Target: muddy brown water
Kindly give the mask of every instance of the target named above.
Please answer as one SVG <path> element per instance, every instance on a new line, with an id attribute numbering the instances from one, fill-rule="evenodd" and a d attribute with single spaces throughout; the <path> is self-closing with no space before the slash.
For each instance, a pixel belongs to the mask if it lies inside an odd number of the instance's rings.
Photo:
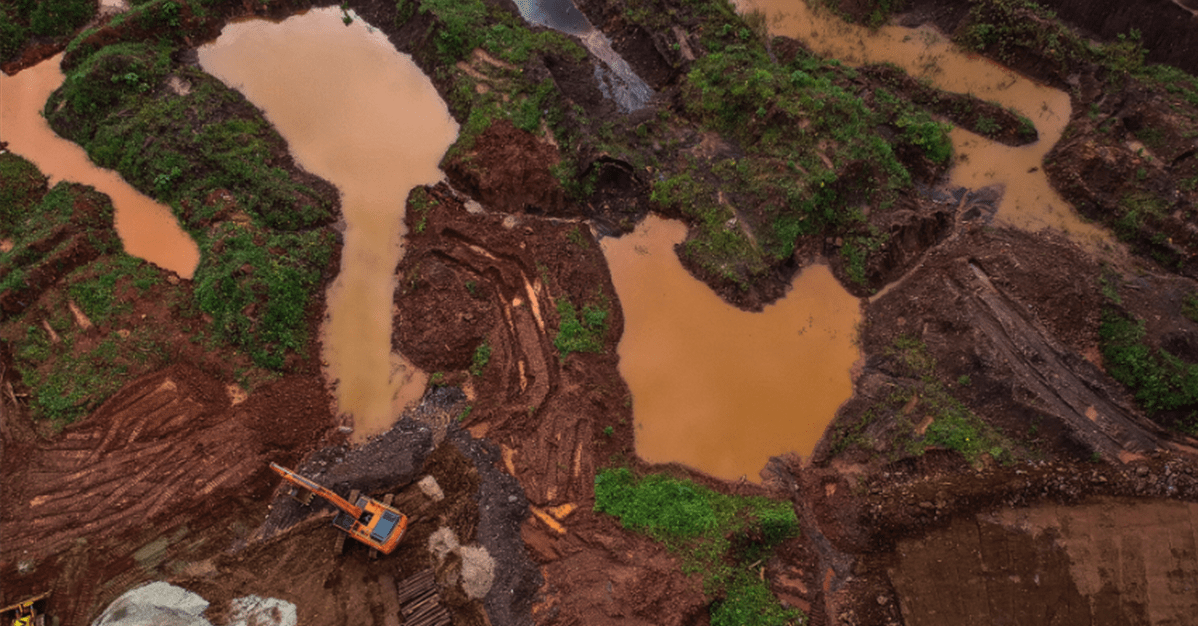
<path id="1" fill-rule="evenodd" d="M 342 191 L 345 236 L 340 274 L 328 292 L 328 313 L 323 329 L 323 354 L 329 379 L 334 380 L 339 411 L 352 416 L 357 441 L 387 430 L 406 406 L 419 399 L 428 377 L 391 349 L 392 297 L 397 283 L 394 270 L 402 254 L 403 218 L 407 195 L 417 185 L 434 183 L 444 177 L 437 165 L 459 130 L 432 84 L 407 55 L 400 54 L 381 33 L 358 18 L 347 27 L 338 8 L 312 10 L 276 23 L 258 19 L 227 24 L 217 41 L 199 48 L 201 67 L 240 91 L 262 109 L 288 142 L 293 155 L 304 168 L 332 182 Z"/>
<path id="2" fill-rule="evenodd" d="M 0 120 L 0 140 L 9 142 L 8 150 L 31 161 L 49 177 L 51 185 L 63 180 L 91 185 L 111 198 L 115 211 L 115 228 L 127 252 L 190 280 L 199 262 L 199 248 L 181 227 L 169 208 L 138 192 L 114 171 L 100 168 L 91 162 L 82 147 L 55 134 L 41 114 L 48 97 L 65 80 L 60 68 L 61 53 L 13 76 L 0 73 Z"/>
<path id="3" fill-rule="evenodd" d="M 795 38 L 822 56 L 839 59 L 850 66 L 889 62 L 903 68 L 911 76 L 929 81 L 935 87 L 950 92 L 967 94 L 1011 108 L 1029 118 L 1038 129 L 1040 140 L 1025 146 L 1011 148 L 957 127 L 951 133 L 956 159 L 951 172 L 951 184 L 977 189 L 992 185 L 1002 185 L 1005 191 L 996 216 L 998 222 L 1034 231 L 1049 227 L 1061 231 L 1086 248 L 1095 250 L 1114 245 L 1114 238 L 1105 230 L 1082 219 L 1051 187 L 1043 170 L 1043 158 L 1061 137 L 1071 115 L 1070 98 L 1065 92 L 1040 84 L 980 56 L 963 51 L 929 25 L 913 29 L 890 24 L 875 30 L 847 23 L 826 10 L 810 8 L 805 0 L 736 0 L 741 12 L 759 11 L 764 14 L 771 34 Z"/>
<path id="4" fill-rule="evenodd" d="M 631 234 L 602 242 L 625 317 L 625 331 L 619 346 L 620 370 L 632 391 L 637 453 L 649 462 L 679 462 L 724 479 L 747 478 L 756 482 L 769 457 L 788 452 L 810 455 L 836 410 L 851 394 L 850 369 L 860 355 L 854 339 L 861 314 L 859 302 L 839 285 L 826 265 L 811 265 L 797 276 L 788 295 L 760 313 L 745 312 L 728 304 L 684 269 L 672 248 L 686 236 L 684 224 L 650 216 Z"/>

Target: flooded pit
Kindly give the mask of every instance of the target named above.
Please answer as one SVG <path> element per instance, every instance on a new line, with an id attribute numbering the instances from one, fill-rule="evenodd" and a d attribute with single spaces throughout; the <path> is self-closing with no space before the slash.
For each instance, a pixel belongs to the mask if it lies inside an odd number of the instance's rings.
<path id="1" fill-rule="evenodd" d="M 113 203 L 115 227 L 126 252 L 189 279 L 193 276 L 199 260 L 198 247 L 181 227 L 169 208 L 140 193 L 114 171 L 100 168 L 93 164 L 82 147 L 55 134 L 41 114 L 49 95 L 65 80 L 59 68 L 61 54 L 11 76 L 0 72 L 0 120 L 0 140 L 8 142 L 8 149 L 32 162 L 49 177 L 51 185 L 63 180 L 90 185 L 110 197 Z"/>
<path id="2" fill-rule="evenodd" d="M 679 462 L 728 480 L 745 476 L 755 482 L 770 456 L 788 452 L 810 455 L 836 410 L 851 394 L 850 369 L 860 354 L 854 340 L 860 316 L 860 304 L 838 284 L 826 265 L 813 265 L 797 276 L 788 295 L 760 313 L 744 312 L 726 303 L 683 268 L 672 248 L 685 237 L 686 226 L 650 215 L 632 234 L 602 242 L 625 318 L 625 331 L 619 347 L 620 371 L 632 390 L 637 454 L 651 462 Z"/>
<path id="3" fill-rule="evenodd" d="M 809 7 L 805 0 L 736 0 L 741 12 L 758 11 L 764 13 L 771 34 L 793 37 L 818 54 L 854 66 L 879 63 L 894 63 L 911 75 L 945 91 L 971 95 L 1018 111 L 1032 121 L 1040 135 L 1037 143 L 1012 148 L 956 127 L 950 134 L 957 159 L 951 171 L 951 184 L 976 189 L 992 185 L 1003 185 L 1004 193 L 995 218 L 1001 223 L 1032 231 L 1051 228 L 1064 232 L 1080 244 L 1094 251 L 1115 243 L 1109 232 L 1084 220 L 1052 189 L 1043 170 L 1043 159 L 1061 137 L 1072 111 L 1068 93 L 1039 84 L 981 56 L 964 52 L 932 27 L 907 28 L 890 24 L 875 30 L 845 22 L 828 11 Z"/>
<path id="4" fill-rule="evenodd" d="M 330 380 L 335 380 L 339 411 L 353 416 L 357 442 L 390 427 L 406 405 L 418 400 L 428 377 L 390 349 L 395 269 L 402 254 L 403 218 L 407 195 L 414 186 L 435 183 L 443 177 L 437 163 L 457 136 L 457 126 L 431 82 L 407 56 L 399 53 L 381 33 L 357 18 L 347 27 L 338 8 L 331 7 L 302 13 L 277 23 L 258 19 L 228 24 L 215 42 L 199 49 L 201 67 L 240 91 L 261 109 L 284 137 L 297 161 L 307 170 L 330 181 L 341 190 L 345 229 L 340 274 L 328 291 L 328 314 L 323 329 L 323 355 Z"/>

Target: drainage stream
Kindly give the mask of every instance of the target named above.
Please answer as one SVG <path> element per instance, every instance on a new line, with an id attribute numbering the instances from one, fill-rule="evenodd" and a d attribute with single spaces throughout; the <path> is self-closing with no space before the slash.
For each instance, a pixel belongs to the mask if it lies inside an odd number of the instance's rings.
<path id="1" fill-rule="evenodd" d="M 1040 138 L 1037 142 L 1016 148 L 994 142 L 957 127 L 951 133 L 956 160 L 951 172 L 951 184 L 974 189 L 999 184 L 1005 189 L 996 214 L 997 222 L 1031 231 L 1051 228 L 1062 232 L 1091 252 L 1116 246 L 1114 238 L 1104 229 L 1081 219 L 1052 189 L 1042 167 L 1043 159 L 1061 137 L 1072 113 L 1068 93 L 1044 86 L 978 55 L 966 53 L 931 27 L 907 28 L 891 24 L 875 30 L 847 23 L 824 9 L 811 9 L 805 0 L 735 0 L 741 13 L 759 12 L 764 14 L 771 35 L 794 37 L 816 53 L 855 66 L 888 62 L 899 66 L 915 78 L 928 80 L 933 86 L 946 91 L 972 95 L 1016 110 L 1034 122 Z"/>
<path id="2" fill-rule="evenodd" d="M 82 147 L 55 134 L 42 115 L 42 110 L 50 94 L 61 85 L 65 77 L 59 69 L 61 54 L 11 76 L 0 73 L 0 120 L 0 140 L 8 142 L 8 149 L 32 162 L 49 177 L 51 185 L 63 180 L 90 185 L 110 197 L 113 203 L 115 227 L 126 252 L 188 279 L 192 278 L 199 261 L 198 247 L 181 227 L 169 208 L 140 193 L 114 171 L 100 168 L 93 164 Z"/>
<path id="3" fill-rule="evenodd" d="M 683 268 L 673 248 L 685 238 L 686 225 L 651 215 L 632 233 L 619 239 L 604 239 L 602 244 L 625 317 L 625 331 L 619 346 L 620 370 L 632 391 L 637 455 L 653 463 L 679 462 L 721 478 L 757 480 L 769 457 L 789 452 L 810 455 L 838 407 L 852 395 L 850 369 L 860 355 L 854 339 L 861 316 L 859 302 L 839 285 L 826 265 L 810 265 L 797 276 L 788 295 L 760 313 L 745 312 L 728 304 Z"/>
<path id="4" fill-rule="evenodd" d="M 587 18 L 574 6 L 571 0 L 516 0 L 517 6 L 523 18 L 530 23 L 545 26 L 576 37 L 591 54 L 599 60 L 594 66 L 594 77 L 604 96 L 615 101 L 623 113 L 629 113 L 646 107 L 654 95 L 652 89 L 640 78 L 626 61 L 614 51 L 608 38 L 591 24 Z"/>
<path id="5" fill-rule="evenodd" d="M 405 407 L 419 399 L 428 377 L 390 348 L 395 269 L 402 255 L 403 219 L 407 195 L 415 186 L 434 183 L 444 177 L 437 164 L 456 137 L 458 128 L 430 81 L 407 55 L 400 54 L 383 35 L 358 18 L 346 27 L 340 9 L 333 7 L 308 11 L 279 22 L 256 19 L 228 24 L 216 41 L 199 49 L 201 67 L 240 91 L 262 110 L 288 142 L 293 155 L 305 169 L 334 183 L 341 191 L 345 227 L 341 271 L 328 293 L 328 311 L 321 335 L 327 377 L 335 382 L 338 411 L 352 418 L 356 442 L 389 429 Z"/>

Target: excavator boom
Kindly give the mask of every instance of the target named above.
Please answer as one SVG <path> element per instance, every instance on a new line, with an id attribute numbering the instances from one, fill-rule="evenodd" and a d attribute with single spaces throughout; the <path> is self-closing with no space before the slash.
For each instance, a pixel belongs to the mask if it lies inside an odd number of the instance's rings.
<path id="1" fill-rule="evenodd" d="M 390 495 L 382 502 L 358 494 L 356 489 L 350 497 L 353 502 L 343 498 L 331 490 L 289 469 L 275 463 L 271 463 L 271 468 L 289 483 L 325 499 L 342 511 L 333 519 L 333 525 L 343 531 L 349 536 L 385 554 L 390 554 L 395 548 L 406 531 L 408 524 L 408 517 L 389 505 L 391 501 Z M 302 500 L 306 505 L 308 500 Z"/>
<path id="2" fill-rule="evenodd" d="M 346 500 L 334 492 L 287 468 L 272 462 L 271 468 L 289 482 L 299 487 L 310 491 L 328 501 L 338 508 L 355 518 L 359 517 L 362 513 L 363 509 Z"/>

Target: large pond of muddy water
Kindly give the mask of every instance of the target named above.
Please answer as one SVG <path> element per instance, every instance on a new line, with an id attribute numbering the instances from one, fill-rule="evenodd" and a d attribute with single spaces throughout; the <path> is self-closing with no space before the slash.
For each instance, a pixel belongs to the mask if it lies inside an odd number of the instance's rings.
<path id="1" fill-rule="evenodd" d="M 637 454 L 651 462 L 679 462 L 723 478 L 757 480 L 769 457 L 791 451 L 809 456 L 838 407 L 851 395 L 850 369 L 860 354 L 854 341 L 860 316 L 860 303 L 840 286 L 826 265 L 813 265 L 800 272 L 786 297 L 757 314 L 730 306 L 683 268 L 673 248 L 686 237 L 686 225 L 650 216 L 630 235 L 602 242 L 625 318 L 625 332 L 619 347 L 620 371 L 632 390 Z"/>
<path id="2" fill-rule="evenodd" d="M 796 38 L 817 54 L 854 66 L 888 62 L 903 68 L 911 76 L 929 81 L 933 86 L 949 92 L 967 94 L 1011 108 L 1029 118 L 1037 128 L 1040 140 L 1023 147 L 1008 147 L 956 127 L 951 134 L 957 160 L 951 172 L 951 184 L 977 189 L 991 185 L 1003 185 L 1004 193 L 996 218 L 999 222 L 1033 231 L 1049 227 L 1063 232 L 1080 244 L 1094 251 L 1115 241 L 1107 231 L 1085 221 L 1052 189 L 1043 170 L 1043 158 L 1061 137 L 1072 111 L 1067 93 L 1040 84 L 980 56 L 964 52 L 931 27 L 907 28 L 891 24 L 875 30 L 847 23 L 823 9 L 811 9 L 804 0 L 735 0 L 741 12 L 759 11 L 765 15 L 770 34 Z"/>
<path id="3" fill-rule="evenodd" d="M 48 97 L 65 80 L 59 66 L 61 54 L 12 76 L 0 73 L 0 140 L 8 142 L 8 149 L 32 162 L 49 177 L 51 185 L 63 180 L 90 185 L 109 196 L 113 202 L 115 227 L 126 251 L 185 278 L 192 278 L 199 261 L 198 247 L 183 230 L 169 209 L 137 191 L 114 171 L 100 168 L 91 162 L 82 147 L 55 134 L 41 114 Z"/>
<path id="4" fill-rule="evenodd" d="M 402 253 L 403 218 L 407 194 L 417 185 L 435 183 L 443 177 L 437 163 L 455 139 L 458 128 L 432 84 L 407 55 L 400 54 L 382 34 L 357 18 L 347 27 L 338 8 L 332 7 L 303 13 L 277 23 L 258 19 L 228 24 L 215 42 L 199 49 L 201 67 L 242 92 L 262 110 L 288 142 L 292 153 L 303 168 L 330 181 L 341 190 L 345 229 L 340 274 L 328 292 L 328 315 L 323 328 L 324 357 L 329 378 L 335 381 L 339 411 L 353 416 L 357 441 L 389 429 L 406 405 L 418 400 L 428 377 L 390 349 L 395 269 Z"/>

